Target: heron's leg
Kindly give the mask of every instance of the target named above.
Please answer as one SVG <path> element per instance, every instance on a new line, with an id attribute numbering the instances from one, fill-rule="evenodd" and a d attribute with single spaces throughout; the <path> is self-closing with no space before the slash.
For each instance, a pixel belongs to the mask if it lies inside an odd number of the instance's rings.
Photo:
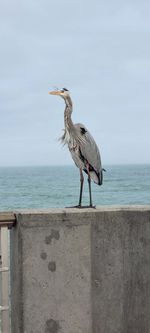
<path id="1" fill-rule="evenodd" d="M 92 199 L 91 188 L 91 178 L 88 174 L 88 179 L 89 189 L 89 193 L 90 203 L 90 207 L 93 207 L 92 203 Z"/>
<path id="2" fill-rule="evenodd" d="M 83 187 L 84 179 L 82 169 L 80 169 L 80 188 L 79 203 L 79 207 L 81 207 L 82 199 Z"/>
<path id="3" fill-rule="evenodd" d="M 80 191 L 79 200 L 79 204 L 75 206 L 67 207 L 65 208 L 88 208 L 86 206 L 82 206 L 81 204 L 82 202 L 82 198 L 83 188 L 84 178 L 83 173 L 81 168 L 80 171 Z"/>
<path id="4" fill-rule="evenodd" d="M 93 207 L 92 203 L 92 199 L 91 186 L 91 179 L 89 170 L 89 166 L 87 163 L 88 180 L 89 188 L 89 195 L 90 203 L 90 207 Z"/>

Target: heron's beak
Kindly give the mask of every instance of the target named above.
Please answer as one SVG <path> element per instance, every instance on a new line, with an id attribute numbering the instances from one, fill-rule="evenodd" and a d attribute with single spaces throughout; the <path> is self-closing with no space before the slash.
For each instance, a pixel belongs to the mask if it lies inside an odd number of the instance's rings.
<path id="1" fill-rule="evenodd" d="M 61 92 L 59 91 L 50 91 L 49 94 L 54 95 L 60 95 Z"/>

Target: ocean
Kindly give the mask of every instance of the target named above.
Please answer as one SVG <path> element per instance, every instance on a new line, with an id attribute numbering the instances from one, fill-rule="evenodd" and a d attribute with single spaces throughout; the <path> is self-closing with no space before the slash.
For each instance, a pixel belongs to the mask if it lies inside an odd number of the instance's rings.
<path id="1" fill-rule="evenodd" d="M 55 207 L 66 207 L 78 204 L 80 180 L 79 175 L 79 170 L 74 166 L 69 166 L 21 167 L 0 167 L 0 211 L 6 211 L 22 209 L 41 209 Z M 101 205 L 120 205 L 141 204 L 143 205 L 150 204 L 150 165 L 107 165 L 104 174 L 104 179 L 102 187 L 92 183 L 92 188 L 93 204 L 100 206 Z M 87 177 L 85 173 L 84 191 L 83 194 L 83 204 L 86 205 L 89 203 L 89 199 Z"/>

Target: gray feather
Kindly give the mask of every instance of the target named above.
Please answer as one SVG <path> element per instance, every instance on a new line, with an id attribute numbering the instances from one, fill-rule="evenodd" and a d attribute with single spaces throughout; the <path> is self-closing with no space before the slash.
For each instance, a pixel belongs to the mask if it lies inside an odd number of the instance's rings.
<path id="1" fill-rule="evenodd" d="M 79 124 L 75 124 L 76 132 L 77 130 L 77 135 L 79 139 L 79 144 L 81 153 L 84 158 L 88 163 L 94 170 L 99 176 L 100 180 L 99 178 L 100 183 L 102 183 L 102 169 L 100 153 L 97 145 L 94 139 L 86 127 L 82 124 L 78 123 Z M 94 178 L 94 173 L 93 175 L 91 171 L 91 178 Z"/>

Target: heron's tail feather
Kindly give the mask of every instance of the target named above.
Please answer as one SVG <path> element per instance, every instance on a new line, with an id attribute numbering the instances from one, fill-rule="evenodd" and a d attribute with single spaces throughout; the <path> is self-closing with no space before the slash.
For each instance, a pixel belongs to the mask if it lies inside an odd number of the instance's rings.
<path id="1" fill-rule="evenodd" d="M 103 175 L 102 171 L 99 173 L 95 172 L 95 170 L 91 170 L 93 171 L 90 171 L 90 174 L 91 178 L 94 182 L 95 183 L 98 185 L 102 185 L 103 179 Z"/>

